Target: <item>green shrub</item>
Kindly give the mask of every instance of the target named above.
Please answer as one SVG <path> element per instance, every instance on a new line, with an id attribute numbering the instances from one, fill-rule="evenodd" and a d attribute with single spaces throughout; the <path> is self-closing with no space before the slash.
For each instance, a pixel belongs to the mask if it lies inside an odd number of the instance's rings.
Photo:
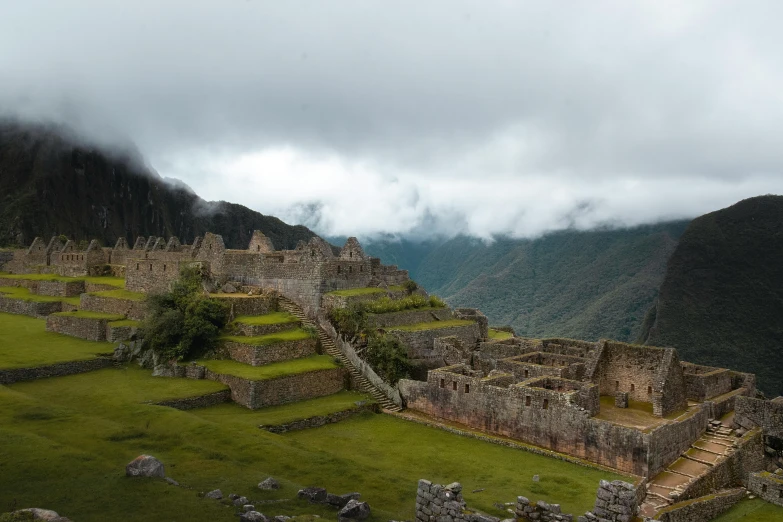
<path id="1" fill-rule="evenodd" d="M 402 285 L 405 290 L 409 295 L 414 293 L 418 289 L 418 285 L 415 281 L 411 280 L 408 280 Z"/>
<path id="2" fill-rule="evenodd" d="M 361 303 L 356 303 L 344 308 L 334 308 L 329 311 L 329 319 L 338 331 L 350 339 L 354 339 L 367 329 L 367 313 L 366 306 Z"/>
<path id="3" fill-rule="evenodd" d="M 392 385 L 395 385 L 400 379 L 409 377 L 412 369 L 412 365 L 407 355 L 407 351 L 396 338 L 388 335 L 378 335 L 376 334 L 369 337 L 367 346 L 365 352 L 365 360 L 382 379 Z"/>
<path id="4" fill-rule="evenodd" d="M 145 340 L 150 348 L 166 360 L 175 359 L 179 360 L 195 358 L 217 346 L 220 331 L 228 323 L 229 313 L 226 305 L 217 300 L 206 297 L 202 292 L 202 275 L 198 267 L 184 267 L 181 272 L 179 280 L 174 283 L 170 292 L 147 296 L 148 314 L 141 328 Z"/>

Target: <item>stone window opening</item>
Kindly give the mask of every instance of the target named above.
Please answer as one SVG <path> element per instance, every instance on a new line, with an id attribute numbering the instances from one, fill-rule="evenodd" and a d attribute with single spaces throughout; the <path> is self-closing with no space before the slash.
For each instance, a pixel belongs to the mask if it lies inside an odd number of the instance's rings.
<path id="1" fill-rule="evenodd" d="M 341 266 L 338 265 L 337 268 L 337 273 L 340 274 L 341 272 Z"/>
<path id="2" fill-rule="evenodd" d="M 526 396 L 525 404 L 526 406 L 530 406 L 531 404 L 531 396 Z"/>
<path id="3" fill-rule="evenodd" d="M 783 499 L 783 490 L 778 490 L 778 497 L 779 499 Z"/>
<path id="4" fill-rule="evenodd" d="M 149 270 L 152 271 L 152 264 L 149 264 Z"/>
<path id="5" fill-rule="evenodd" d="M 619 391 L 620 385 L 619 381 L 615 381 L 615 388 L 616 392 L 618 389 Z"/>
<path id="6" fill-rule="evenodd" d="M 352 266 L 347 267 L 349 268 L 349 273 L 352 273 Z"/>
<path id="7" fill-rule="evenodd" d="M 542 409 L 548 409 L 548 399 L 544 399 L 543 402 Z"/>
<path id="8" fill-rule="evenodd" d="M 652 394 L 652 386 L 648 386 L 647 389 L 647 394 L 650 395 Z"/>
<path id="9" fill-rule="evenodd" d="M 363 266 L 360 266 L 360 272 L 363 272 Z"/>
<path id="10" fill-rule="evenodd" d="M 453 381 L 452 384 L 453 391 L 456 391 L 457 389 L 457 382 L 455 381 Z"/>
<path id="11" fill-rule="evenodd" d="M 529 377 L 529 370 L 525 369 L 527 370 L 524 370 L 524 377 L 527 378 Z"/>
<path id="12" fill-rule="evenodd" d="M 349 258 L 352 258 L 353 254 L 352 250 L 350 253 L 349 251 Z"/>
<path id="13" fill-rule="evenodd" d="M 260 245 L 257 245 L 257 251 L 261 252 L 260 251 Z"/>
<path id="14" fill-rule="evenodd" d="M 766 484 L 762 484 L 761 489 L 762 493 L 766 493 L 767 489 L 767 485 Z"/>
<path id="15" fill-rule="evenodd" d="M 137 262 L 136 267 L 137 272 L 139 269 L 139 265 Z"/>
<path id="16" fill-rule="evenodd" d="M 466 383 L 464 386 L 464 393 L 469 393 L 469 384 Z"/>
<path id="17" fill-rule="evenodd" d="M 444 388 L 445 386 L 445 379 L 440 379 L 440 388 Z"/>
<path id="18" fill-rule="evenodd" d="M 164 264 L 163 266 L 163 270 L 165 273 L 167 266 L 166 268 L 166 264 Z"/>
<path id="19" fill-rule="evenodd" d="M 632 382 L 630 386 L 630 390 L 631 392 L 635 391 L 635 384 L 633 383 Z"/>

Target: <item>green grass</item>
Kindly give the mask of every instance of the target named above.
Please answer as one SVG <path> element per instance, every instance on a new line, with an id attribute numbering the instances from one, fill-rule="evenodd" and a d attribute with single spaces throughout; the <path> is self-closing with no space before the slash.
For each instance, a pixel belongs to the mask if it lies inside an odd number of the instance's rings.
<path id="1" fill-rule="evenodd" d="M 98 284 L 104 284 L 124 288 L 125 282 L 125 278 L 106 276 L 92 276 L 74 277 L 60 276 L 56 274 L 11 274 L 0 271 L 0 277 L 4 278 L 37 281 L 57 281 L 66 282 L 83 281 Z"/>
<path id="2" fill-rule="evenodd" d="M 332 369 L 338 366 L 331 357 L 324 355 L 316 355 L 308 357 L 256 367 L 230 360 L 201 360 L 196 362 L 216 373 L 231 375 L 255 381 L 274 379 L 280 377 L 320 370 Z"/>
<path id="3" fill-rule="evenodd" d="M 467 326 L 476 323 L 468 320 L 451 319 L 453 320 L 439 321 L 435 321 L 419 323 L 409 325 L 390 327 L 389 330 L 408 331 L 420 331 L 461 326 Z"/>
<path id="4" fill-rule="evenodd" d="M 254 346 L 264 346 L 287 341 L 297 341 L 312 338 L 311 333 L 300 328 L 295 328 L 289 330 L 258 336 L 222 336 L 221 339 Z"/>
<path id="5" fill-rule="evenodd" d="M 90 341 L 45 331 L 45 320 L 10 314 L 0 313 L 0 368 L 8 369 L 40 366 L 68 361 L 93 359 L 98 353 L 112 353 L 114 346 L 110 343 Z"/>
<path id="6" fill-rule="evenodd" d="M 72 305 L 77 306 L 79 305 L 79 297 L 70 297 L 68 298 L 56 296 L 44 296 L 31 293 L 29 289 L 24 287 L 0 287 L 0 293 L 7 297 L 33 302 L 65 302 Z"/>
<path id="7" fill-rule="evenodd" d="M 112 322 L 119 321 L 124 319 L 123 315 L 89 311 L 74 311 L 70 312 L 58 312 L 51 315 L 91 319 L 103 319 Z"/>
<path id="8" fill-rule="evenodd" d="M 300 320 L 287 312 L 274 312 L 269 314 L 250 316 L 240 316 L 235 319 L 235 322 L 250 325 L 266 325 L 290 323 L 296 323 Z"/>
<path id="9" fill-rule="evenodd" d="M 251 427 L 257 427 L 261 425 L 277 425 L 289 423 L 297 420 L 324 415 L 355 408 L 357 401 L 364 401 L 373 402 L 370 396 L 352 391 L 342 391 L 332 395 L 280 406 L 269 407 L 257 410 L 250 410 L 234 403 L 228 403 L 192 411 L 193 414 L 201 418 L 226 425 L 230 424 L 236 428 Z"/>
<path id="10" fill-rule="evenodd" d="M 92 295 L 102 297 L 130 300 L 138 301 L 142 301 L 146 296 L 144 293 L 134 292 L 123 289 L 112 290 L 95 292 L 92 292 L 88 295 Z"/>
<path id="11" fill-rule="evenodd" d="M 139 321 L 127 319 L 122 319 L 124 320 L 113 321 L 109 323 L 110 326 L 117 327 L 136 327 L 140 326 L 141 322 Z"/>
<path id="12" fill-rule="evenodd" d="M 373 288 L 367 287 L 369 288 L 361 288 L 342 290 L 338 290 L 329 292 L 325 295 L 332 295 L 344 297 L 349 297 L 366 295 L 379 294 L 384 294 L 388 291 L 382 288 L 372 287 Z"/>
<path id="13" fill-rule="evenodd" d="M 0 506 L 44 506 L 81 522 L 138 520 L 141 512 L 146 520 L 236 521 L 235 511 L 213 501 L 197 498 L 197 492 L 218 488 L 257 500 L 292 499 L 262 506 L 265 515 L 317 514 L 328 520 L 335 520 L 335 510 L 295 499 L 297 490 L 306 486 L 323 486 L 336 493 L 359 491 L 374 510 L 370 521 L 412 520 L 418 478 L 425 478 L 443 484 L 461 480 L 468 505 L 501 516 L 493 502 L 513 502 L 518 494 L 561 504 L 565 512 L 582 513 L 592 507 L 599 479 L 614 480 L 620 476 L 468 438 L 383 415 L 363 414 L 343 422 L 280 436 L 258 429 L 255 414 L 280 420 L 310 407 L 304 403 L 252 412 L 228 405 L 184 412 L 147 403 L 207 393 L 221 389 L 215 382 L 151 377 L 148 371 L 129 367 L 0 387 Z M 173 488 L 161 480 L 125 478 L 124 465 L 141 453 L 154 455 L 166 465 L 166 474 L 194 489 Z M 272 475 L 282 483 L 281 491 L 260 492 L 255 484 Z M 322 399 L 339 402 L 346 393 Z M 533 483 L 532 474 L 540 474 L 541 482 Z"/>
<path id="14" fill-rule="evenodd" d="M 511 332 L 503 331 L 490 328 L 488 331 L 489 338 L 495 340 L 500 340 L 512 338 L 513 336 Z"/>
<path id="15" fill-rule="evenodd" d="M 737 521 L 750 522 L 780 522 L 783 518 L 783 508 L 764 501 L 762 499 L 756 498 L 757 499 L 743 500 L 726 512 L 714 519 L 713 522 L 733 522 Z"/>

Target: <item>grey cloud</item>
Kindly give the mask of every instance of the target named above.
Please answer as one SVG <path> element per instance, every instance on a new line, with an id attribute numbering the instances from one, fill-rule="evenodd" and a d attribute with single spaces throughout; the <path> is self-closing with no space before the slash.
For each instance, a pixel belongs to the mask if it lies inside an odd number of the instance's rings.
<path id="1" fill-rule="evenodd" d="M 445 0 L 426 2 L 306 1 L 144 2 L 112 4 L 95 0 L 78 2 L 16 2 L 0 6 L 0 111 L 65 122 L 103 141 L 133 140 L 159 173 L 180 178 L 206 198 L 236 200 L 264 212 L 316 223 L 330 232 L 351 234 L 351 226 L 377 232 L 422 231 L 533 234 L 567 226 L 586 227 L 696 215 L 758 192 L 783 192 L 783 160 L 777 140 L 783 132 L 783 39 L 777 26 L 783 12 L 780 2 L 476 2 Z M 335 160 L 346 169 L 361 165 L 363 174 L 345 174 L 344 183 L 373 179 L 375 185 L 343 191 L 304 174 L 282 178 L 260 163 L 258 175 L 216 184 L 215 177 L 236 178 L 231 159 L 279 148 L 291 148 L 306 166 Z M 307 193 L 297 201 L 269 195 L 302 190 L 301 178 L 323 189 L 322 202 Z M 354 225 L 333 199 L 342 197 L 364 217 Z M 476 195 L 473 203 L 450 185 Z M 212 158 L 211 167 L 198 164 L 198 159 Z"/>

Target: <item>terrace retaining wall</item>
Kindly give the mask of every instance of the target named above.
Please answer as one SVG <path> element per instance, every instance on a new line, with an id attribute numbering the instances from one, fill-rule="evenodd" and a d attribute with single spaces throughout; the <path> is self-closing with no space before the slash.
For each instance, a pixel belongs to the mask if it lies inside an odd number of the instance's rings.
<path id="1" fill-rule="evenodd" d="M 708 522 L 714 519 L 729 509 L 745 497 L 745 490 L 741 488 L 737 488 L 708 495 L 691 500 L 676 503 L 663 509 L 655 516 L 654 520 L 659 520 L 663 522 Z"/>
<path id="2" fill-rule="evenodd" d="M 7 297 L 0 295 L 0 312 L 23 315 L 40 318 L 56 312 L 63 311 L 63 304 L 58 301 L 47 302 L 31 301 Z"/>
<path id="3" fill-rule="evenodd" d="M 47 317 L 46 330 L 61 334 L 93 341 L 106 341 L 107 337 L 107 326 L 109 322 L 107 319 L 98 319 L 81 317 L 58 315 L 54 314 Z"/>
<path id="4" fill-rule="evenodd" d="M 408 355 L 412 358 L 419 358 L 427 355 L 433 348 L 435 338 L 450 336 L 455 336 L 467 347 L 474 347 L 480 338 L 479 327 L 477 323 L 473 323 L 468 325 L 414 331 L 396 330 L 389 330 L 388 333 L 398 339 L 402 344 L 408 348 Z"/>
<path id="5" fill-rule="evenodd" d="M 188 410 L 208 407 L 231 401 L 231 390 L 224 390 L 201 396 L 176 399 L 168 400 L 157 403 L 156 405 L 170 407 L 180 410 Z"/>
<path id="6" fill-rule="evenodd" d="M 79 309 L 85 311 L 91 311 L 125 316 L 129 319 L 140 321 L 144 319 L 146 314 L 146 305 L 143 301 L 128 299 L 82 294 L 80 300 L 80 304 Z"/>
<path id="7" fill-rule="evenodd" d="M 235 329 L 239 335 L 251 337 L 271 334 L 299 327 L 302 324 L 297 320 L 296 322 L 291 322 L 271 324 L 262 324 L 258 325 L 242 323 L 235 323 Z"/>
<path id="8" fill-rule="evenodd" d="M 236 361 L 255 366 L 259 366 L 271 363 L 310 356 L 316 353 L 317 339 L 310 338 L 301 340 L 291 341 L 283 341 L 263 346 L 255 346 L 233 341 L 223 341 L 223 348 L 230 358 Z"/>
<path id="9" fill-rule="evenodd" d="M 371 327 L 380 328 L 386 328 L 433 321 L 443 321 L 453 319 L 451 310 L 447 308 L 434 308 L 425 310 L 416 309 L 378 314 L 368 314 L 368 323 Z"/>
<path id="10" fill-rule="evenodd" d="M 38 281 L 35 289 L 31 288 L 31 292 L 39 295 L 61 297 L 72 297 L 77 296 L 85 291 L 85 285 L 83 280 L 71 281 Z"/>
<path id="11" fill-rule="evenodd" d="M 114 363 L 110 357 L 98 357 L 98 358 L 79 361 L 70 361 L 37 367 L 27 368 L 6 369 L 0 370 L 0 385 L 8 385 L 18 382 L 70 375 L 99 370 L 105 368 L 112 367 Z"/>
<path id="12" fill-rule="evenodd" d="M 319 427 L 332 423 L 336 423 L 351 417 L 368 411 L 378 413 L 380 410 L 378 405 L 374 403 L 367 403 L 349 409 L 332 413 L 325 415 L 314 416 L 309 418 L 297 420 L 289 423 L 277 425 L 261 425 L 258 427 L 272 433 L 279 434 L 294 431 Z"/>

